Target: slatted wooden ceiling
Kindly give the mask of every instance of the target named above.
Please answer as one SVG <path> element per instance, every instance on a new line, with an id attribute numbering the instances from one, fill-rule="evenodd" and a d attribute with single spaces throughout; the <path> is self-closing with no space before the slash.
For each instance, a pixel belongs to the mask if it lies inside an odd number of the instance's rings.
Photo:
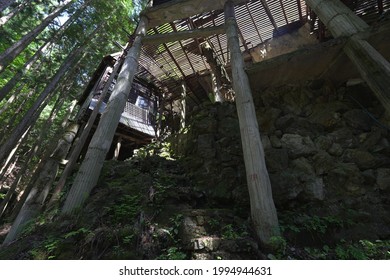
<path id="1" fill-rule="evenodd" d="M 154 84 L 162 89 L 168 98 L 176 99 L 181 96 L 183 82 L 191 76 L 201 75 L 208 71 L 210 67 L 201 53 L 200 45 L 207 43 L 212 48 L 218 59 L 225 67 L 229 67 L 229 54 L 227 48 L 227 40 L 225 34 L 211 36 L 207 38 L 196 38 L 156 45 L 144 45 L 142 51 L 138 76 Z M 299 23 L 304 23 L 308 17 L 308 10 L 304 0 L 264 0 L 238 1 L 235 9 L 240 35 L 241 48 L 242 52 L 246 52 L 260 44 L 287 30 L 286 27 Z M 160 34 L 216 26 L 224 24 L 223 10 L 214 10 L 200 14 L 154 26 L 148 30 L 147 35 Z M 348 4 L 356 13 L 369 21 L 373 18 L 378 19 L 378 14 L 388 11 L 390 7 L 390 0 L 347 0 Z M 153 12 L 157 14 L 159 6 L 155 6 Z M 166 3 L 161 6 L 162 10 L 171 3 Z M 176 3 L 181 2 L 173 0 Z"/>

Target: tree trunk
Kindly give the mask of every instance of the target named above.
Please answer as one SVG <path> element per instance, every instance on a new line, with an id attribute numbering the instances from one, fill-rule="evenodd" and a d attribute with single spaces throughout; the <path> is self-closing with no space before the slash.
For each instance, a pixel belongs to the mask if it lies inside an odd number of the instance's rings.
<path id="1" fill-rule="evenodd" d="M 22 175 L 26 172 L 28 165 L 30 161 L 38 152 L 38 150 L 43 150 L 42 142 L 47 134 L 48 129 L 51 127 L 66 98 L 66 94 L 62 94 L 67 90 L 60 90 L 60 94 L 49 116 L 42 127 L 33 147 L 30 150 L 23 165 L 22 169 L 17 176 L 15 180 L 6 195 L 6 196 L 0 205 L 0 218 L 4 212 L 6 207 L 20 180 Z M 69 117 L 66 114 L 65 118 Z"/>
<path id="2" fill-rule="evenodd" d="M 24 133 L 21 137 L 17 142 L 14 148 L 9 153 L 4 165 L 1 167 L 0 172 L 0 180 L 4 177 L 7 170 L 12 161 L 12 160 L 16 154 L 16 152 L 20 145 L 27 140 L 27 135 L 31 127 L 29 127 Z"/>
<path id="3" fill-rule="evenodd" d="M 36 147 L 37 151 L 36 153 L 41 160 L 37 165 L 37 167 L 32 171 L 33 175 L 26 184 L 27 186 L 22 193 L 20 200 L 17 203 L 13 210 L 13 214 L 9 220 L 14 220 L 16 215 L 19 213 L 35 183 L 37 180 L 40 173 L 41 173 L 45 163 L 47 162 L 50 156 L 50 151 L 55 150 L 55 145 L 51 144 L 44 151 L 38 140 Z M 73 104 L 76 102 L 74 102 L 68 109 L 61 126 L 53 135 L 58 135 L 64 133 L 64 129 L 69 125 L 69 117 L 72 113 L 74 108 Z M 44 135 L 46 130 L 41 130 L 42 138 Z M 65 89 L 64 92 L 68 92 Z"/>
<path id="4" fill-rule="evenodd" d="M 18 94 L 14 94 L 1 106 L 0 111 L 0 115 L 4 113 L 12 103 L 19 99 L 22 96 Z M 0 101 L 1 103 L 1 99 L 0 97 Z"/>
<path id="5" fill-rule="evenodd" d="M 3 129 L 0 131 L 0 135 L 4 135 L 3 136 L 0 140 L 1 145 L 3 145 L 3 144 L 9 136 L 8 130 L 10 130 L 13 126 L 19 114 L 23 110 L 24 106 L 27 102 L 32 96 L 35 90 L 35 89 L 29 91 L 26 95 L 22 96 L 23 98 L 22 102 L 19 105 L 17 109 L 13 111 L 13 115 L 11 117 L 8 121 L 7 124 L 3 125 Z M 24 85 L 22 85 L 16 90 L 15 94 L 20 95 L 20 93 Z"/>
<path id="6" fill-rule="evenodd" d="M 11 163 L 6 166 L 6 170 L 0 174 L 0 190 L 1 190 L 3 185 L 6 185 L 4 184 L 8 176 L 11 175 L 16 165 L 19 160 L 19 158 L 17 155 L 15 159 L 13 159 L 12 165 Z"/>
<path id="7" fill-rule="evenodd" d="M 26 157 L 26 159 L 17 175 L 15 179 L 12 183 L 3 200 L 0 205 L 0 218 L 2 217 L 6 210 L 9 203 L 19 184 L 22 177 L 23 176 L 24 176 L 26 171 L 27 171 L 29 163 L 34 156 L 35 156 L 37 151 L 35 148 L 31 148 Z"/>
<path id="8" fill-rule="evenodd" d="M 27 111 L 22 120 L 17 127 L 13 130 L 12 134 L 4 144 L 0 148 L 0 164 L 3 162 L 4 158 L 12 148 L 15 144 L 17 140 L 27 127 L 37 120 L 45 105 L 53 94 L 54 90 L 59 82 L 64 76 L 66 73 L 76 66 L 76 62 L 79 58 L 80 52 L 81 54 L 86 47 L 86 43 L 80 47 L 73 50 L 68 56 L 60 67 L 57 72 L 36 100 L 32 107 Z M 98 27 L 89 37 L 93 37 L 100 28 Z"/>
<path id="9" fill-rule="evenodd" d="M 42 208 L 58 171 L 59 165 L 62 160 L 64 160 L 67 154 L 77 132 L 78 124 L 73 124 L 72 123 L 58 143 L 56 148 L 49 159 L 45 164 L 43 169 L 38 178 L 28 197 L 11 228 L 2 245 L 7 245 L 12 242 L 16 238 L 23 228 L 24 225 L 39 214 Z"/>
<path id="10" fill-rule="evenodd" d="M 96 105 L 92 112 L 84 129 L 83 130 L 79 139 L 75 144 L 75 146 L 71 153 L 66 166 L 63 171 L 59 180 L 56 186 L 48 204 L 48 207 L 52 207 L 59 198 L 68 177 L 73 170 L 76 163 L 78 159 L 92 128 L 99 113 L 101 105 L 103 102 L 107 94 L 111 84 L 118 73 L 118 71 L 122 65 L 123 58 L 123 54 L 118 60 L 115 65 L 113 70 L 109 78 L 100 95 L 99 100 Z"/>
<path id="11" fill-rule="evenodd" d="M 38 35 L 41 32 L 49 25 L 51 21 L 61 14 L 67 7 L 69 7 L 73 0 L 67 0 L 63 6 L 57 8 L 43 20 L 40 24 L 27 34 L 20 39 L 20 40 L 3 52 L 0 56 L 0 73 L 2 73 L 9 64 L 29 45 Z"/>
<path id="12" fill-rule="evenodd" d="M 147 22 L 146 17 L 142 17 L 136 32 L 137 36 L 132 46 L 127 55 L 106 109 L 102 115 L 98 126 L 89 146 L 86 156 L 81 166 L 70 191 L 66 199 L 62 212 L 65 213 L 70 213 L 81 206 L 88 197 L 91 191 L 97 182 L 107 153 L 109 149 L 122 113 L 124 109 L 138 65 L 141 47 L 141 36 L 145 35 Z"/>
<path id="13" fill-rule="evenodd" d="M 0 103 L 4 99 L 20 80 L 21 78 L 34 64 L 42 55 L 44 50 L 47 50 L 53 43 L 57 41 L 69 25 L 73 23 L 85 8 L 88 1 L 86 1 L 84 5 L 76 12 L 57 30 L 55 34 L 40 47 L 35 53 L 15 74 L 0 90 Z"/>
<path id="14" fill-rule="evenodd" d="M 4 0 L 0 1 L 0 12 L 1 12 L 11 5 L 15 2 L 17 1 L 15 0 Z"/>
<path id="15" fill-rule="evenodd" d="M 0 18 L 0 27 L 4 25 L 17 14 L 26 6 L 28 5 L 30 1 L 28 0 L 21 3 L 15 8 L 6 15 Z"/>
<path id="16" fill-rule="evenodd" d="M 268 173 L 266 168 L 265 159 L 262 143 L 260 137 L 255 110 L 248 78 L 244 70 L 244 63 L 240 49 L 236 22 L 234 12 L 234 4 L 229 0 L 225 5 L 225 22 L 228 41 L 228 45 L 231 55 L 231 59 L 233 82 L 233 86 L 236 96 L 236 105 L 238 114 L 247 180 L 248 187 L 249 191 L 252 221 L 257 235 L 261 243 L 269 246 L 271 237 L 280 235 L 277 214 L 272 195 L 272 190 Z"/>

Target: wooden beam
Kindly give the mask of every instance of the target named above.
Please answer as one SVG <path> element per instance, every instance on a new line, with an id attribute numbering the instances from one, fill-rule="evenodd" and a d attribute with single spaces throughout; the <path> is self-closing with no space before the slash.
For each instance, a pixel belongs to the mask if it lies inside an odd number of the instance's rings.
<path id="1" fill-rule="evenodd" d="M 343 37 L 327 41 L 323 43 L 306 46 L 295 51 L 259 62 L 249 66 L 246 70 L 250 79 L 251 87 L 260 90 L 267 88 L 295 82 L 305 82 L 308 78 L 313 79 L 328 79 L 337 84 L 341 84 L 349 79 L 359 77 L 359 73 L 356 68 L 343 50 L 348 38 Z M 384 56 L 388 61 L 390 58 L 390 41 L 386 38 L 390 38 L 390 22 L 387 23 L 372 31 L 369 37 L 368 42 Z"/>
<path id="2" fill-rule="evenodd" d="M 187 52 L 184 47 L 181 41 L 179 41 L 179 43 L 184 54 L 185 54 L 186 58 L 188 61 L 190 66 L 193 71 L 194 74 L 196 72 L 194 67 L 187 53 Z M 177 29 L 174 23 L 171 22 L 170 24 L 172 28 L 176 33 L 177 31 Z"/>
<path id="3" fill-rule="evenodd" d="M 198 28 L 196 24 L 191 17 L 190 19 L 189 17 L 188 21 L 190 25 L 193 29 L 197 29 Z M 198 47 L 200 55 L 201 53 L 202 55 L 202 49 L 198 38 L 194 38 L 194 40 Z M 202 60 L 203 63 L 205 68 L 208 69 L 208 68 L 206 64 L 203 56 L 201 56 Z"/>
<path id="4" fill-rule="evenodd" d="M 253 24 L 258 35 L 261 42 L 262 43 L 263 43 L 263 39 L 262 38 L 259 30 L 252 14 L 247 3 L 245 4 L 246 8 L 246 9 L 250 17 Z"/>
<path id="5" fill-rule="evenodd" d="M 150 143 L 150 142 L 153 137 L 149 136 L 143 136 L 137 135 L 138 138 L 131 136 L 130 135 L 131 132 L 125 131 L 125 133 L 121 133 L 117 131 L 115 132 L 115 136 L 117 136 L 125 140 L 127 140 L 136 144 L 145 144 Z M 132 131 L 134 132 L 133 129 Z"/>
<path id="6" fill-rule="evenodd" d="M 382 14 L 384 10 L 383 1 L 384 0 L 377 0 L 378 11 L 380 15 L 381 14 Z"/>
<path id="7" fill-rule="evenodd" d="M 265 0 L 261 0 L 262 5 L 267 15 L 275 29 L 276 30 L 278 30 L 278 27 L 274 18 L 273 17 L 273 16 L 267 3 Z"/>
<path id="8" fill-rule="evenodd" d="M 302 11 L 301 4 L 301 0 L 297 0 L 297 6 L 298 8 L 300 21 L 302 22 L 304 21 Z"/>
<path id="9" fill-rule="evenodd" d="M 234 12 L 234 6 L 232 1 L 228 1 L 225 6 L 225 21 L 227 34 L 228 44 L 231 54 L 232 75 L 233 79 L 233 86 L 236 96 L 236 104 L 239 121 L 242 144 L 250 201 L 252 222 L 256 233 L 260 241 L 264 245 L 270 245 L 270 241 L 271 237 L 280 235 L 276 210 L 273 200 L 270 179 L 266 168 L 264 151 L 260 136 L 254 104 L 247 74 L 244 70 L 244 61 L 240 50 L 238 30 Z"/>
<path id="10" fill-rule="evenodd" d="M 165 23 L 174 21 L 174 20 L 187 18 L 197 14 L 199 14 L 215 10 L 222 10 L 226 1 L 227 0 L 195 0 L 197 1 L 189 0 L 174 0 L 146 9 L 142 14 L 148 18 L 149 22 L 149 27 L 154 27 Z M 247 2 L 247 0 L 233 0 L 233 3 L 236 5 Z"/>
<path id="11" fill-rule="evenodd" d="M 321 20 L 328 28 L 334 37 L 347 37 L 349 38 L 343 49 L 346 54 L 356 67 L 362 77 L 366 82 L 387 111 L 390 112 L 390 63 L 373 47 L 363 38 L 368 38 L 368 32 L 369 26 L 340 1 L 334 0 L 306 0 Z"/>
<path id="12" fill-rule="evenodd" d="M 181 68 L 177 61 L 176 60 L 174 56 L 170 50 L 167 44 L 165 43 L 163 43 L 163 45 L 168 54 L 174 63 L 177 68 L 180 72 L 183 78 L 184 77 L 186 76 L 184 72 Z M 157 28 L 153 28 L 153 29 L 157 34 L 158 32 Z"/>
<path id="13" fill-rule="evenodd" d="M 220 51 L 221 49 L 221 54 L 223 62 L 226 64 L 226 61 L 224 55 L 222 54 L 223 50 L 222 45 L 220 39 L 218 35 L 216 35 L 217 40 Z M 211 41 L 212 40 L 209 40 L 209 44 L 216 50 Z M 215 20 L 213 17 L 213 23 L 215 26 L 216 22 L 215 24 Z"/>
<path id="14" fill-rule="evenodd" d="M 353 36 L 344 47 L 344 51 L 357 68 L 360 74 L 388 112 L 390 112 L 390 63 L 374 48 L 365 40 L 363 40 L 355 36 Z"/>
<path id="15" fill-rule="evenodd" d="M 216 26 L 198 29 L 182 31 L 168 33 L 162 34 L 157 34 L 145 36 L 142 40 L 144 45 L 160 44 L 175 41 L 185 40 L 191 38 L 208 37 L 217 34 L 221 34 L 225 32 L 225 25 Z"/>
<path id="16" fill-rule="evenodd" d="M 285 10 L 284 5 L 282 0 L 279 0 L 283 14 L 287 25 L 289 24 L 287 15 Z"/>
<path id="17" fill-rule="evenodd" d="M 348 37 L 354 34 L 362 32 L 368 31 L 369 26 L 351 10 L 340 1 L 338 0 L 306 0 L 306 2 L 316 14 L 329 30 L 335 38 L 340 37 Z"/>

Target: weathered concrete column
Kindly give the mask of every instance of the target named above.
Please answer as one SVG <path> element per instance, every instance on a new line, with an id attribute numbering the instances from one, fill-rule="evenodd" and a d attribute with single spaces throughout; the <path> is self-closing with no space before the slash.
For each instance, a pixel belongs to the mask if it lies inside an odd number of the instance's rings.
<path id="1" fill-rule="evenodd" d="M 336 0 L 306 0 L 306 2 L 315 12 L 321 20 L 327 27 L 334 37 L 350 37 L 344 47 L 344 51 L 357 68 L 360 74 L 377 97 L 387 111 L 390 112 L 390 63 L 375 49 L 364 39 L 369 31 L 369 26 L 340 1 Z"/>
<path id="2" fill-rule="evenodd" d="M 109 150 L 117 127 L 124 109 L 138 65 L 141 50 L 142 38 L 145 35 L 148 22 L 148 19 L 142 15 L 135 34 L 136 37 L 125 59 L 121 70 L 118 76 L 116 84 L 108 102 L 106 109 L 102 115 L 96 131 L 93 136 L 87 151 L 85 158 L 82 163 L 72 186 L 68 194 L 61 213 L 67 214 L 72 213 L 75 209 L 80 208 L 89 196 L 92 189 L 96 186 L 106 155 Z"/>
<path id="3" fill-rule="evenodd" d="M 258 126 L 254 104 L 248 78 L 244 68 L 244 61 L 240 50 L 238 33 L 234 10 L 234 6 L 232 1 L 228 1 L 225 5 L 225 20 L 228 45 L 231 55 L 233 86 L 236 96 L 236 105 L 238 114 L 242 144 L 246 171 L 246 175 L 250 199 L 252 221 L 259 240 L 265 245 L 269 245 L 271 237 L 280 235 L 276 210 L 273 199 L 271 185 L 265 162 L 265 157 Z"/>

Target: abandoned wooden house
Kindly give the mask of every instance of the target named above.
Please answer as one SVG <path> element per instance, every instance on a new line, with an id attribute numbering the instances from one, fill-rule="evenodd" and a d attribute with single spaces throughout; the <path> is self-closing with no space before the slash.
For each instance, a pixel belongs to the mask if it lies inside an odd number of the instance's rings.
<path id="1" fill-rule="evenodd" d="M 387 60 L 390 56 L 388 15 L 390 0 L 350 0 L 325 2 L 316 0 L 252 1 L 233 0 L 235 15 L 238 28 L 239 45 L 245 64 L 245 71 L 249 78 L 250 86 L 259 90 L 272 86 L 311 79 L 328 79 L 336 83 L 345 83 L 349 79 L 362 77 L 388 109 L 389 69 Z M 122 143 L 121 159 L 128 157 L 136 147 L 150 142 L 159 134 L 162 127 L 166 125 L 177 131 L 185 122 L 185 115 L 205 101 L 220 102 L 235 99 L 232 87 L 232 68 L 235 67 L 231 58 L 226 31 L 224 8 L 225 1 L 153 1 L 152 6 L 143 11 L 143 17 L 147 19 L 147 32 L 143 37 L 138 69 L 108 157 L 113 157 L 115 148 Z M 85 120 L 96 105 L 99 97 L 121 53 L 106 56 L 101 62 L 79 103 L 84 104 Z M 107 94 L 100 109 L 102 114 L 116 81 L 116 76 L 112 81 Z M 125 54 L 131 46 L 135 36 L 131 36 Z M 161 125 L 161 119 L 164 114 L 166 121 Z"/>
<path id="2" fill-rule="evenodd" d="M 317 133 L 316 138 L 320 142 L 326 138 L 328 147 L 323 149 L 316 146 L 309 136 L 314 123 L 302 119 L 314 116 L 315 105 L 320 105 L 323 112 L 328 113 L 328 107 L 307 96 L 304 104 L 295 101 L 295 111 L 282 110 L 272 103 L 280 103 L 282 99 L 275 99 L 266 104 L 261 98 L 268 88 L 289 84 L 330 82 L 334 88 L 360 83 L 367 89 L 366 99 L 375 100 L 380 116 L 390 117 L 390 0 L 154 0 L 142 12 L 136 29 L 120 52 L 104 57 L 96 70 L 79 102 L 80 139 L 89 138 L 73 150 L 51 199 L 55 203 L 75 162 L 80 158 L 78 148 L 83 147 L 83 159 L 64 202 L 61 214 L 70 214 L 81 207 L 97 184 L 105 159 L 125 159 L 130 157 L 137 148 L 183 129 L 193 113 L 210 103 L 234 102 L 236 108 L 237 132 L 241 138 L 239 157 L 243 159 L 245 183 L 248 188 L 249 207 L 253 229 L 260 244 L 269 245 L 272 238 L 281 236 L 273 194 L 278 192 L 270 175 L 277 177 L 288 167 L 288 161 L 300 160 L 308 165 L 313 174 L 305 192 L 301 189 L 299 193 L 309 194 L 319 201 L 324 200 L 325 171 L 315 174 L 312 162 L 316 153 L 321 162 L 327 160 L 332 164 L 336 160 L 329 155 L 333 140 Z M 388 189 L 390 177 L 390 141 L 382 139 L 385 144 L 375 151 L 377 158 L 365 151 L 350 149 L 349 142 L 337 151 L 342 172 L 356 174 L 354 179 L 362 181 L 367 180 L 379 188 Z M 259 124 L 260 114 L 268 111 L 256 112 L 255 105 L 262 108 L 269 107 L 278 112 L 273 119 L 287 117 L 287 122 L 294 123 L 300 121 L 304 122 L 303 135 L 299 134 L 301 130 L 277 131 L 263 142 L 263 127 Z M 363 108 L 330 111 L 331 117 L 318 124 L 319 130 L 325 133 L 335 119 L 352 111 L 352 117 L 364 115 L 364 105 L 358 104 Z M 271 146 L 272 135 L 283 152 L 275 161 L 278 165 L 276 171 L 266 167 L 266 145 Z M 199 140 L 208 140 L 214 145 L 215 126 L 187 144 L 197 145 L 196 152 L 206 154 Z M 14 239 L 20 227 L 29 218 L 20 213 L 5 241 L 6 245 Z M 24 213 L 34 212 L 28 208 L 39 209 L 47 196 L 41 196 L 33 203 L 26 203 Z M 217 165 L 213 162 L 206 166 L 205 159 L 201 159 L 202 177 L 210 176 L 208 166 Z M 368 139 L 371 126 L 367 125 L 356 138 Z M 372 131 L 374 141 L 380 142 L 382 132 Z M 289 144 L 298 142 L 298 153 L 292 153 Z M 305 138 L 309 143 L 309 151 L 301 151 Z M 349 130 L 338 138 L 352 138 L 353 133 Z M 237 171 L 231 165 L 228 170 L 229 176 Z M 388 150 L 389 156 L 382 157 L 381 150 Z M 359 190 L 361 185 L 352 185 L 352 191 Z M 362 174 L 371 168 L 377 168 L 369 174 Z M 311 105 L 307 112 L 303 112 L 302 107 Z M 355 164 L 359 155 L 363 157 L 362 161 Z M 282 187 L 290 188 L 290 181 Z M 318 95 L 326 95 L 325 90 Z M 219 124 L 227 121 L 219 119 Z M 340 173 L 334 172 L 336 178 Z"/>

